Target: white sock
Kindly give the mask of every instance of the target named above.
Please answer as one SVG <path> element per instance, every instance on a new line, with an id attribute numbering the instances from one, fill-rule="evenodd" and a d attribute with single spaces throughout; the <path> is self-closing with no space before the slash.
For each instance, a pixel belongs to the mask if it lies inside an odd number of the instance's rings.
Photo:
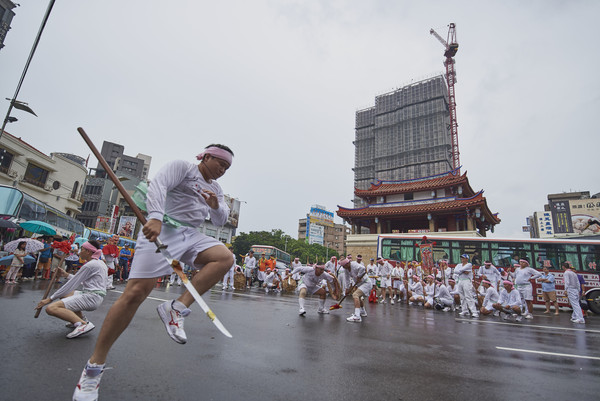
<path id="1" fill-rule="evenodd" d="M 75 328 L 78 327 L 84 323 L 79 322 L 75 322 L 73 325 Z"/>
<path id="2" fill-rule="evenodd" d="M 105 364 L 95 364 L 88 361 L 85 369 L 87 375 L 93 377 L 98 375 L 101 373 L 105 366 Z"/>
<path id="3" fill-rule="evenodd" d="M 355 310 L 354 315 L 356 316 L 360 316 L 361 308 L 355 308 Z"/>
<path id="4" fill-rule="evenodd" d="M 185 309 L 187 308 L 183 303 L 177 300 L 174 300 L 172 304 L 172 308 L 179 312 L 181 312 Z"/>
<path id="5" fill-rule="evenodd" d="M 304 298 L 300 297 L 299 298 L 299 304 L 300 308 L 304 308 L 305 300 Z"/>
<path id="6" fill-rule="evenodd" d="M 361 307 L 360 310 L 360 312 L 366 313 L 366 311 L 364 307 Z"/>
<path id="7" fill-rule="evenodd" d="M 319 299 L 319 309 L 324 309 L 325 301 L 324 299 Z"/>

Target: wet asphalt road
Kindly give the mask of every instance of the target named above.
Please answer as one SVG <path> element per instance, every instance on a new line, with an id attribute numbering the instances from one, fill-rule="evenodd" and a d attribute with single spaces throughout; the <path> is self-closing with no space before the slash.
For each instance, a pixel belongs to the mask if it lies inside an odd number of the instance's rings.
<path id="1" fill-rule="evenodd" d="M 344 302 L 344 307 L 327 315 L 317 315 L 317 299 L 308 299 L 306 317 L 299 317 L 296 295 L 266 294 L 256 289 L 224 293 L 219 285 L 203 297 L 233 335 L 233 340 L 223 336 L 197 306 L 186 320 L 187 345 L 178 345 L 168 337 L 154 309 L 163 300 L 176 298 L 183 288 L 158 286 L 143 304 L 132 323 L 112 349 L 100 389 L 100 400 L 482 400 L 600 400 L 600 316 L 590 317 L 586 326 L 570 323 L 570 312 L 563 311 L 558 317 L 545 315 L 536 309 L 534 321 L 507 323 L 497 318 L 463 319 L 450 313 L 427 311 L 414 306 L 367 304 L 368 316 L 359 324 L 344 321 L 352 310 L 351 300 Z M 0 400 L 69 400 L 82 369 L 92 350 L 106 312 L 124 288 L 122 284 L 108 294 L 102 306 L 87 316 L 98 327 L 83 337 L 67 340 L 64 323 L 43 313 L 35 320 L 33 308 L 41 298 L 46 285 L 45 281 L 12 285 L 0 284 L 1 347 Z"/>

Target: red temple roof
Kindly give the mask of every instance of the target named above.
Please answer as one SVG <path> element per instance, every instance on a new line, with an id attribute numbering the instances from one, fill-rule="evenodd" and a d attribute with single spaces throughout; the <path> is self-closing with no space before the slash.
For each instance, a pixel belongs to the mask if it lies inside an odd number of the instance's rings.
<path id="1" fill-rule="evenodd" d="M 468 196 L 476 194 L 470 186 L 465 172 L 462 176 L 458 174 L 458 169 L 443 174 L 419 179 L 395 181 L 386 181 L 378 180 L 377 183 L 372 183 L 369 189 L 363 190 L 355 188 L 355 195 L 361 197 L 378 196 L 394 194 L 406 193 L 444 188 L 448 188 L 454 186 L 462 185 L 464 195 Z"/>

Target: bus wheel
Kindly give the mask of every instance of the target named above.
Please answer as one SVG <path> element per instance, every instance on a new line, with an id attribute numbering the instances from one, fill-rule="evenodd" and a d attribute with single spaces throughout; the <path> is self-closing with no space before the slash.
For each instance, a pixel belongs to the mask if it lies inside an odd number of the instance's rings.
<path id="1" fill-rule="evenodd" d="M 585 297 L 588 303 L 590 310 L 595 314 L 596 314 L 600 315 L 600 289 L 595 289 L 590 291 L 585 294 Z"/>

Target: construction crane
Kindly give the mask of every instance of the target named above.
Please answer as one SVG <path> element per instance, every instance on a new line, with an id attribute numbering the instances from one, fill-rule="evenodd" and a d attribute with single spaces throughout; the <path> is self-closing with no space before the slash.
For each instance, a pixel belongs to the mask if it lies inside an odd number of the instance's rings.
<path id="1" fill-rule="evenodd" d="M 450 23 L 447 38 L 445 41 L 434 29 L 430 29 L 430 33 L 434 36 L 444 45 L 445 49 L 444 55 L 446 58 L 444 62 L 446 69 L 446 77 L 448 89 L 450 120 L 451 142 L 452 150 L 451 152 L 453 169 L 459 169 L 460 167 L 458 139 L 458 127 L 456 115 L 456 110 L 455 91 L 454 86 L 456 82 L 455 62 L 454 57 L 458 50 L 459 45 L 456 41 L 456 28 L 454 23 Z"/>

